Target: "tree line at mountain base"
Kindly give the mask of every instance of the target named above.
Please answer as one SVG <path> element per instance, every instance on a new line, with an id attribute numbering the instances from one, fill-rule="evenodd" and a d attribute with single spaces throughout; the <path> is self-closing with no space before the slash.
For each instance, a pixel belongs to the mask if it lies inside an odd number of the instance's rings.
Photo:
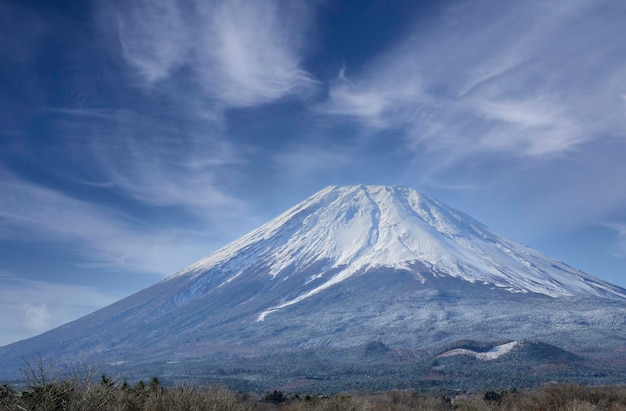
<path id="1" fill-rule="evenodd" d="M 398 410 L 548 410 L 589 411 L 593 410 L 626 411 L 626 385 L 589 386 L 574 384 L 549 384 L 539 388 L 519 390 L 513 389 L 501 391 L 494 390 L 472 393 L 422 393 L 410 390 L 394 390 L 382 392 L 354 392 L 329 395 L 318 395 L 291 393 L 274 390 L 263 394 L 238 392 L 222 387 L 196 387 L 188 385 L 163 386 L 158 378 L 154 377 L 147 381 L 140 380 L 131 384 L 126 380 L 116 381 L 112 378 L 89 369 L 60 378 L 51 373 L 44 362 L 30 364 L 22 370 L 24 381 L 21 386 L 0 385 L 0 410 L 138 410 L 276 410 L 364 410 Z"/>

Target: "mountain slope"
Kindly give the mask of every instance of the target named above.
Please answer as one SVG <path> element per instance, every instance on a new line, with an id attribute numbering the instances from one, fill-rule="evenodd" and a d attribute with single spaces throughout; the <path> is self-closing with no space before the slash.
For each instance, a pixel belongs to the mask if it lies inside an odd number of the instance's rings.
<path id="1" fill-rule="evenodd" d="M 97 312 L 42 335 L 0 348 L 0 370 L 18 369 L 21 357 L 32 358 L 43 352 L 53 358 L 132 364 L 155 362 L 193 361 L 220 352 L 247 355 L 324 347 L 352 347 L 380 340 L 395 348 L 428 348 L 461 339 L 487 340 L 541 338 L 580 349 L 622 346 L 626 321 L 626 291 L 559 262 L 503 236 L 470 217 L 407 187 L 354 186 L 350 187 L 328 187 L 245 236 L 165 280 Z"/>
<path id="2" fill-rule="evenodd" d="M 307 278 L 299 296 L 285 302 L 285 306 L 300 301 L 348 278 L 356 273 L 381 267 L 410 270 L 412 265 L 417 262 L 440 274 L 460 278 L 470 282 L 484 282 L 516 292 L 532 292 L 555 297 L 580 295 L 626 297 L 625 290 L 594 278 L 505 237 L 497 233 L 475 220 L 427 196 L 405 187 L 358 186 L 354 187 L 328 187 L 256 230 L 174 276 L 197 278 L 219 267 L 220 287 L 227 285 L 252 266 L 261 265 L 272 280 L 285 280 L 295 273 L 323 262 L 314 275 Z M 325 275 L 328 269 L 335 273 L 331 276 Z"/>

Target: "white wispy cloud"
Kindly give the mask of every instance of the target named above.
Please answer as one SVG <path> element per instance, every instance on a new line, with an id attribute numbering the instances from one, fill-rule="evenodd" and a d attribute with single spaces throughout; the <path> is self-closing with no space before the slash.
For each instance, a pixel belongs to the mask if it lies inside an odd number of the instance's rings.
<path id="1" fill-rule="evenodd" d="M 542 155 L 562 152 L 586 140 L 584 134 L 579 132 L 575 119 L 571 118 L 564 110 L 565 104 L 546 98 L 539 97 L 526 99 L 498 100 L 488 99 L 472 101 L 466 105 L 475 111 L 484 119 L 493 122 L 477 140 L 479 149 L 499 151 L 513 151 L 529 155 Z"/>
<path id="2" fill-rule="evenodd" d="M 0 290 L 0 309 L 3 314 L 0 318 L 0 345 L 33 336 L 92 312 L 114 302 L 122 296 L 109 295 L 89 287 L 53 283 L 23 279 L 8 276 L 3 279 L 3 286 Z"/>
<path id="3" fill-rule="evenodd" d="M 315 82 L 307 72 L 300 68 L 303 37 L 307 23 L 306 19 L 311 12 L 305 4 L 286 6 L 286 4 L 272 1 L 259 2 L 237 1 L 226 1 L 207 7 L 203 7 L 203 15 L 211 23 L 203 26 L 199 47 L 199 73 L 207 90 L 216 92 L 217 96 L 227 104 L 235 106 L 260 104 L 280 98 L 285 95 L 307 93 L 315 86 Z"/>
<path id="4" fill-rule="evenodd" d="M 261 2 L 235 1 L 199 1 L 179 2 L 170 0 L 161 2 L 142 1 L 134 2 L 123 2 L 117 10 L 102 8 L 102 14 L 107 21 L 113 20 L 117 28 L 124 58 L 149 85 L 156 86 L 156 82 L 169 79 L 184 72 L 206 92 L 208 97 L 227 107 L 239 107 L 252 106 L 269 102 L 291 95 L 307 95 L 316 86 L 316 82 L 301 66 L 304 38 L 312 11 L 311 7 L 305 3 L 292 3 L 269 0 Z"/>
<path id="5" fill-rule="evenodd" d="M 221 244 L 218 225 L 213 227 L 218 233 L 211 234 L 206 226 L 195 230 L 182 228 L 153 227 L 146 221 L 141 221 L 108 208 L 72 198 L 62 193 L 36 185 L 4 173 L 0 186 L 3 195 L 0 199 L 0 238 L 16 241 L 46 241 L 65 244 L 73 250 L 74 264 L 83 267 L 112 267 L 130 272 L 137 271 L 169 275 L 216 249 Z"/>
<path id="6" fill-rule="evenodd" d="M 165 120 L 121 110 L 97 110 L 91 113 L 87 110 L 71 111 L 65 109 L 63 120 L 59 121 L 60 129 L 66 140 L 66 150 L 84 170 L 90 170 L 92 181 L 85 177 L 81 180 L 72 175 L 64 175 L 67 179 L 79 181 L 85 184 L 112 188 L 133 199 L 149 206 L 166 207 L 176 207 L 207 222 L 214 216 L 213 222 L 228 219 L 229 215 L 233 217 L 245 210 L 245 204 L 227 193 L 220 183 L 223 175 L 232 167 L 245 162 L 244 158 L 230 142 L 222 138 L 213 123 L 192 121 L 182 129 L 171 125 Z"/>
<path id="7" fill-rule="evenodd" d="M 116 10 L 114 16 L 117 26 L 121 46 L 124 57 L 149 84 L 168 77 L 171 72 L 183 64 L 189 56 L 193 39 L 189 34 L 184 18 L 178 6 L 179 2 L 172 0 L 155 1 L 143 0 L 125 2 L 123 10 Z"/>
<path id="8" fill-rule="evenodd" d="M 626 223 L 619 222 L 607 223 L 606 226 L 615 232 L 615 239 L 613 243 L 612 252 L 615 257 L 620 258 L 626 258 Z"/>
<path id="9" fill-rule="evenodd" d="M 402 84 L 393 81 L 385 82 L 378 80 L 374 82 L 364 81 L 357 83 L 353 82 L 345 75 L 345 66 L 340 72 L 337 79 L 330 89 L 329 94 L 329 101 L 317 108 L 323 113 L 346 116 L 362 121 L 369 126 L 375 129 L 393 128 L 402 125 L 393 123 L 396 119 L 407 115 L 406 109 L 425 97 L 421 94 L 419 78 L 405 78 L 406 83 Z"/>
<path id="10" fill-rule="evenodd" d="M 417 26 L 412 35 L 399 40 L 395 46 L 372 60 L 347 82 L 342 71 L 329 93 L 328 100 L 320 108 L 323 112 L 352 118 L 371 128 L 401 128 L 417 149 L 435 149 L 446 155 L 459 157 L 486 152 L 504 152 L 519 156 L 539 157 L 567 152 L 587 142 L 626 130 L 622 104 L 623 84 L 620 80 L 626 72 L 626 57 L 616 49 L 626 47 L 619 20 L 612 18 L 611 7 L 623 10 L 624 6 L 616 3 L 569 2 L 561 5 L 532 2 L 502 4 L 488 1 L 462 3 L 447 9 L 430 24 Z M 585 19 L 591 13 L 595 18 Z"/>

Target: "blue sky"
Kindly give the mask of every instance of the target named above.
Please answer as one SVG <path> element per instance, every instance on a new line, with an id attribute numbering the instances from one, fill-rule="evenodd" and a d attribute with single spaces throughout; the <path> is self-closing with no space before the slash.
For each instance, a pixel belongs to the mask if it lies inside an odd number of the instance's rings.
<path id="1" fill-rule="evenodd" d="M 626 53 L 626 3 L 619 1 L 506 2 L 498 1 L 171 1 L 0 1 L 0 345 L 31 336 L 95 310 L 162 279 L 242 235 L 327 185 L 386 184 L 411 186 L 469 214 L 506 235 L 605 280 L 626 287 Z"/>

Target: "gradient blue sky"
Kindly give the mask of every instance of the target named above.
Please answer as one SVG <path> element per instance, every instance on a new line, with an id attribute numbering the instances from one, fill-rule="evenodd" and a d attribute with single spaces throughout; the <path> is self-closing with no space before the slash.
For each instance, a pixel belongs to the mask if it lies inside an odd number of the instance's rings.
<path id="1" fill-rule="evenodd" d="M 616 1 L 276 1 L 144 0 L 94 1 L 0 1 L 0 345 L 28 337 L 88 313 L 162 279 L 242 235 L 327 185 L 370 184 L 409 185 L 469 214 L 506 235 L 605 280 L 626 287 L 626 2 Z"/>

